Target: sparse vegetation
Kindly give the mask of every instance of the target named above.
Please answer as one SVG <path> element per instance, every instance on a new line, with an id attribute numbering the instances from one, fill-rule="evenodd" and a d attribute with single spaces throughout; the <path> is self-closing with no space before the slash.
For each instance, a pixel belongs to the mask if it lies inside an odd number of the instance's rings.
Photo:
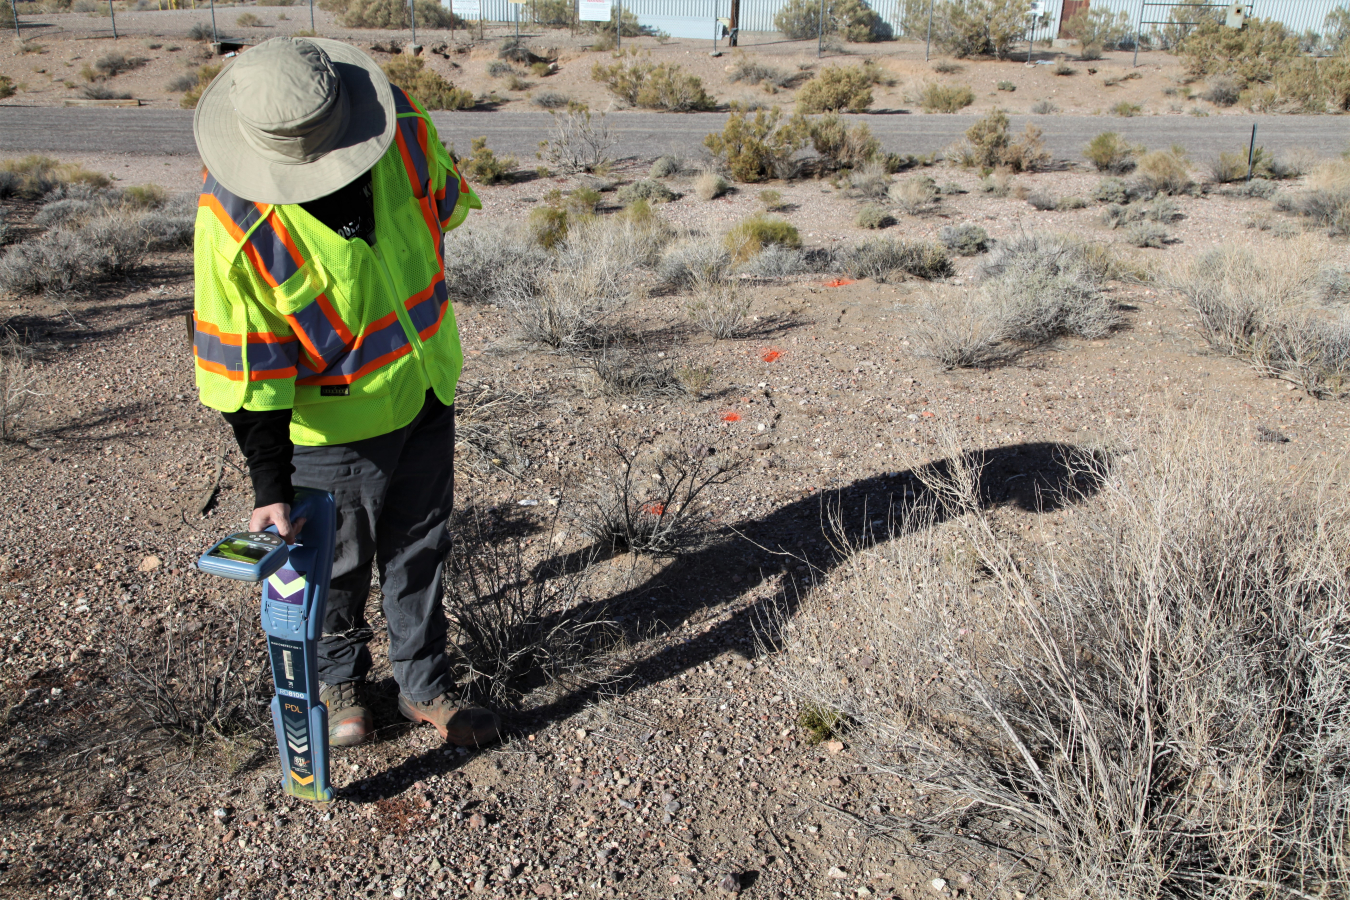
<path id="1" fill-rule="evenodd" d="M 77 185 L 96 190 L 111 187 L 112 181 L 106 175 L 88 170 L 77 164 L 61 162 L 55 159 L 40 155 L 30 155 L 26 157 L 0 162 L 0 199 L 12 196 L 28 199 L 40 199 L 58 187 Z"/>
<path id="2" fill-rule="evenodd" d="M 619 201 L 626 204 L 640 199 L 652 203 L 661 203 L 670 202 L 678 198 L 677 194 L 661 182 L 650 179 L 642 179 L 618 189 L 617 196 Z"/>
<path id="3" fill-rule="evenodd" d="M 410 19 L 408 5 L 400 0 L 321 0 L 320 6 L 335 13 L 340 24 L 347 28 L 392 29 L 407 29 Z M 447 8 L 435 3 L 420 3 L 415 6 L 418 29 L 462 29 L 466 27 L 466 22 Z"/>
<path id="4" fill-rule="evenodd" d="M 457 87 L 433 70 L 427 67 L 424 58 L 405 55 L 400 55 L 383 64 L 382 68 L 390 82 L 409 93 L 428 110 L 454 110 L 471 108 L 475 102 L 471 92 Z"/>
<path id="5" fill-rule="evenodd" d="M 201 95 L 223 68 L 223 66 L 210 64 L 198 67 L 195 71 L 195 83 L 187 89 L 183 97 L 180 101 L 180 107 L 186 109 L 195 109 Z"/>
<path id="6" fill-rule="evenodd" d="M 1014 173 L 1042 168 L 1050 162 L 1050 155 L 1044 146 L 1040 129 L 1028 123 L 1022 135 L 1015 140 L 1009 134 L 1009 118 L 1002 110 L 994 108 L 966 131 L 966 143 L 955 152 L 955 161 L 967 167 L 1002 168 Z"/>
<path id="7" fill-rule="evenodd" d="M 1338 236 L 1350 236 L 1350 158 L 1322 163 L 1311 172 L 1307 189 L 1298 193 L 1282 193 L 1275 200 L 1276 209 L 1294 213 L 1308 219 L 1317 226 L 1327 228 L 1331 234 Z"/>
<path id="8" fill-rule="evenodd" d="M 1121 117 L 1133 117 L 1139 115 L 1142 111 L 1142 105 L 1125 101 L 1120 101 L 1111 108 L 1112 114 Z"/>
<path id="9" fill-rule="evenodd" d="M 873 136 L 865 121 L 850 125 L 841 116 L 833 113 L 816 118 L 806 119 L 802 125 L 815 151 L 821 158 L 828 169 L 853 168 L 864 166 L 880 154 L 880 142 Z"/>
<path id="10" fill-rule="evenodd" d="M 933 6 L 933 34 L 935 42 L 946 52 L 958 58 L 990 56 L 1000 59 L 1006 58 L 1016 42 L 1025 42 L 1026 24 L 1030 8 L 1030 0 L 943 0 Z M 916 9 L 913 14 L 907 14 L 907 20 L 914 20 L 925 13 Z"/>
<path id="11" fill-rule="evenodd" d="M 1033 103 L 1029 110 L 1030 114 L 1041 115 L 1050 115 L 1058 112 L 1058 106 L 1048 99 L 1042 99 Z"/>
<path id="12" fill-rule="evenodd" d="M 1150 193 L 1158 193 L 1179 194 L 1189 190 L 1193 183 L 1190 175 L 1189 164 L 1183 151 L 1177 148 L 1166 151 L 1154 151 L 1146 153 L 1139 157 L 1137 162 L 1136 177 L 1138 183 Z"/>
<path id="13" fill-rule="evenodd" d="M 1085 8 L 1062 22 L 1061 31 L 1070 39 L 1078 42 L 1080 46 L 1080 57 L 1085 60 L 1100 59 L 1104 50 L 1116 50 L 1133 37 L 1130 14 L 1122 10 L 1115 14 L 1105 9 L 1091 9 Z"/>
<path id="14" fill-rule="evenodd" d="M 1015 92 L 1016 86 L 1012 81 L 1002 80 L 996 84 L 997 90 L 1005 92 Z"/>
<path id="15" fill-rule="evenodd" d="M 121 53 L 110 53 L 94 61 L 93 66 L 85 66 L 82 71 L 82 76 L 89 82 L 99 82 L 108 80 L 126 72 L 135 70 L 145 65 L 149 60 L 142 57 L 128 57 Z"/>
<path id="16" fill-rule="evenodd" d="M 556 91 L 541 91 L 531 96 L 531 102 L 542 109 L 555 110 L 568 107 L 572 103 L 567 95 Z"/>
<path id="17" fill-rule="evenodd" d="M 13 80 L 9 76 L 0 75 L 0 99 L 4 99 L 13 96 L 16 92 L 16 88 Z"/>
<path id="18" fill-rule="evenodd" d="M 766 210 L 772 212 L 781 211 L 787 208 L 788 205 L 779 191 L 770 189 L 766 189 L 759 192 L 759 198 L 763 204 Z"/>
<path id="19" fill-rule="evenodd" d="M 236 25 L 240 27 L 261 27 L 264 23 L 258 16 L 250 12 L 245 12 L 236 17 Z"/>
<path id="20" fill-rule="evenodd" d="M 1157 222 L 1149 221 L 1142 221 L 1130 225 L 1126 230 L 1126 240 L 1134 246 L 1142 248 L 1164 248 L 1171 237 L 1165 226 Z"/>
<path id="21" fill-rule="evenodd" d="M 0 443 L 6 443 L 14 439 L 21 419 L 33 400 L 40 396 L 41 386 L 33 348 L 22 340 L 12 328 L 6 326 L 0 333 Z"/>
<path id="22" fill-rule="evenodd" d="M 1339 625 L 1350 613 L 1350 594 L 1344 572 L 1346 504 L 1338 467 L 1321 462 L 1289 472 L 1287 456 L 1253 444 L 1243 431 L 1192 418 L 1153 425 L 1127 437 L 1129 451 L 1067 461 L 1082 475 L 1070 497 L 1094 497 L 1074 510 L 1078 545 L 1071 557 L 1049 548 L 1019 549 L 996 524 L 984 499 L 994 487 L 980 476 L 983 456 L 949 445 L 943 465 L 921 472 L 931 500 L 912 507 L 886 540 L 849 555 L 844 571 L 790 623 L 788 685 L 818 706 L 848 715 L 851 751 L 896 780 L 887 826 L 961 837 L 972 866 L 1020 893 L 1040 884 L 1048 895 L 1107 897 L 1261 896 L 1280 883 L 1312 896 L 1347 878 L 1340 844 L 1347 800 L 1342 739 L 1350 681 Z M 949 843 L 916 844 L 926 865 L 940 866 Z M 953 619 L 991 623 L 978 640 L 951 627 Z M 993 623 L 995 609 L 1016 610 Z"/>
<path id="23" fill-rule="evenodd" d="M 650 178 L 668 178 L 679 174 L 681 170 L 681 165 L 679 160 L 672 156 L 666 156 L 658 157 L 652 164 L 648 173 Z"/>
<path id="24" fill-rule="evenodd" d="M 931 177 L 924 175 L 915 175 L 891 185 L 888 190 L 888 198 L 909 215 L 922 215 L 933 210 L 937 202 L 938 194 L 936 185 Z"/>
<path id="25" fill-rule="evenodd" d="M 701 331 L 718 340 L 734 338 L 743 332 L 751 301 L 735 284 L 718 278 L 697 278 L 693 284 L 693 294 L 685 305 L 685 310 L 690 319 Z"/>
<path id="26" fill-rule="evenodd" d="M 508 181 L 516 167 L 516 158 L 508 156 L 499 158 L 487 145 L 487 137 L 481 136 L 471 140 L 471 155 L 464 162 L 464 174 L 472 180 L 485 185 L 493 185 Z"/>

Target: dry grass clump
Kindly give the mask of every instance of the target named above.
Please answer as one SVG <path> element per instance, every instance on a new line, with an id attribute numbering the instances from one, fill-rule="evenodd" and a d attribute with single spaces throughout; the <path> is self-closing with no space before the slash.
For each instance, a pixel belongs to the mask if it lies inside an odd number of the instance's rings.
<path id="1" fill-rule="evenodd" d="M 809 73 L 803 72 L 787 73 L 773 67 L 740 55 L 732 65 L 728 78 L 733 83 L 744 83 L 750 85 L 764 85 L 766 89 L 772 93 L 780 89 L 786 89 L 794 87 L 802 81 L 810 77 Z"/>
<path id="2" fill-rule="evenodd" d="M 827 600 L 811 601 L 773 637 L 786 648 L 779 674 L 804 700 L 847 716 L 849 743 L 875 770 L 896 775 L 895 796 L 869 824 L 916 834 L 911 850 L 941 861 L 962 854 L 977 897 L 1027 892 L 1070 899 L 1336 897 L 1350 878 L 1346 846 L 1350 817 L 1350 586 L 1346 573 L 1350 506 L 1339 469 L 1291 472 L 1280 445 L 1254 445 L 1249 436 L 1193 422 L 1173 422 L 1129 436 L 1128 450 L 1108 458 L 1084 459 L 1068 549 L 1015 540 L 983 510 L 979 455 L 956 455 L 922 473 L 934 499 L 898 507 L 889 543 L 858 547 L 842 566 Z"/>
<path id="3" fill-rule="evenodd" d="M 939 239 L 950 250 L 962 256 L 972 256 L 987 251 L 993 242 L 984 227 L 971 223 L 964 223 L 956 226 L 943 226 L 939 233 Z"/>
<path id="4" fill-rule="evenodd" d="M 202 94 L 224 67 L 220 65 L 206 64 L 172 81 L 169 86 L 169 90 L 174 91 L 181 90 L 185 92 L 180 101 L 180 107 L 186 109 L 194 109 L 199 101 Z"/>
<path id="5" fill-rule="evenodd" d="M 860 208 L 855 218 L 855 224 L 861 228 L 870 229 L 883 229 L 894 225 L 897 220 L 883 207 L 874 203 L 868 203 Z"/>
<path id="6" fill-rule="evenodd" d="M 1173 148 L 1167 151 L 1156 151 L 1145 153 L 1137 159 L 1136 178 L 1141 186 L 1150 192 L 1175 194 L 1182 193 L 1190 189 L 1193 183 L 1190 173 L 1190 168 L 1184 152 L 1179 148 Z"/>
<path id="7" fill-rule="evenodd" d="M 742 262 L 758 254 L 767 246 L 778 245 L 796 249 L 801 246 L 800 234 L 797 228 L 786 220 L 761 213 L 756 213 L 733 226 L 725 235 L 725 244 L 734 262 Z"/>
<path id="8" fill-rule="evenodd" d="M 884 164 L 878 160 L 872 160 L 848 172 L 847 185 L 850 193 L 859 197 L 875 199 L 886 197 L 892 184 L 891 177 Z"/>
<path id="9" fill-rule="evenodd" d="M 55 187 L 45 195 L 51 198 L 35 216 L 35 223 L 50 230 L 12 247 L 0 260 L 0 294 L 22 295 L 42 293 L 57 295 L 85 290 L 97 282 L 125 277 L 135 270 L 148 251 L 181 249 L 191 244 L 195 218 L 195 198 L 185 194 L 168 203 L 162 201 L 148 205 L 142 195 L 92 189 L 89 184 L 76 182 Z"/>
<path id="10" fill-rule="evenodd" d="M 444 240 L 446 285 L 452 300 L 463 303 L 488 303 L 504 305 L 507 297 L 526 291 L 544 274 L 551 264 L 549 254 L 521 230 L 485 225 L 471 221 L 467 224 L 447 234 Z"/>
<path id="11" fill-rule="evenodd" d="M 1131 145 L 1114 132 L 1105 132 L 1098 135 L 1085 147 L 1083 154 L 1095 167 L 1098 171 L 1114 174 L 1125 174 L 1135 167 L 1137 155 L 1144 152 L 1143 148 Z"/>
<path id="12" fill-rule="evenodd" d="M 12 196 L 28 199 L 40 199 L 56 189 L 68 185 L 82 185 L 92 189 L 108 188 L 113 183 L 107 176 L 87 170 L 75 163 L 63 163 L 55 159 L 39 155 L 31 155 L 20 159 L 8 160 L 0 164 L 0 199 Z"/>
<path id="13" fill-rule="evenodd" d="M 725 195 L 731 190 L 731 186 L 725 177 L 715 172 L 704 171 L 695 180 L 695 193 L 701 200 L 709 201 Z"/>
<path id="14" fill-rule="evenodd" d="M 975 290 L 955 296 L 931 291 L 920 304 L 916 328 L 911 337 L 915 353 L 949 368 L 986 367 L 1001 364 L 1062 337 L 1101 338 L 1111 333 L 1122 321 L 1116 305 L 1103 291 L 1112 266 L 1100 248 L 1055 235 L 1031 234 L 1000 243 L 980 272 L 983 280 Z"/>
<path id="15" fill-rule="evenodd" d="M 734 283 L 719 279 L 699 278 L 694 284 L 693 296 L 684 304 L 686 312 L 692 322 L 702 331 L 715 339 L 728 339 L 736 337 L 743 333 L 751 304 L 750 298 L 741 292 Z"/>
<path id="16" fill-rule="evenodd" d="M 701 281 L 718 281 L 731 266 L 731 256 L 723 242 L 708 238 L 686 240 L 668 247 L 656 267 L 657 283 L 662 288 L 675 289 L 693 285 Z"/>
<path id="17" fill-rule="evenodd" d="M 584 361 L 589 379 L 583 386 L 583 393 L 589 398 L 601 396 L 614 399 L 672 397 L 683 395 L 686 389 L 678 371 L 672 362 L 652 353 L 619 346 L 606 346 L 587 356 Z"/>
<path id="18" fill-rule="evenodd" d="M 910 277 L 931 280 L 950 277 L 956 270 L 945 249 L 939 244 L 922 241 L 911 242 L 889 238 L 878 237 L 867 240 L 839 256 L 838 262 L 846 274 L 854 278 L 868 278 L 884 283 Z"/>
<path id="19" fill-rule="evenodd" d="M 1339 236 L 1350 236 L 1350 160 L 1338 160 L 1323 163 L 1314 168 L 1308 182 L 1308 189 L 1298 194 L 1283 194 L 1275 200 L 1276 208 L 1303 216 L 1319 226 L 1328 228 L 1331 234 Z"/>
<path id="20" fill-rule="evenodd" d="M 0 443 L 7 442 L 14 437 L 15 430 L 26 408 L 40 393 L 40 381 L 34 362 L 35 350 L 12 329 L 6 326 L 0 333 Z"/>
<path id="21" fill-rule="evenodd" d="M 889 185 L 887 192 L 888 198 L 907 214 L 918 216 L 933 211 L 936 207 L 939 195 L 935 181 L 927 175 L 916 175 Z"/>
<path id="22" fill-rule="evenodd" d="M 1317 305 L 1325 295 L 1325 278 L 1318 263 L 1326 250 L 1311 240 L 1294 240 L 1261 250 L 1260 256 L 1245 248 L 1219 247 L 1202 254 L 1185 266 L 1178 266 L 1167 277 L 1167 282 L 1182 295 L 1200 319 L 1201 332 L 1214 351 L 1245 360 L 1263 375 L 1290 381 L 1314 396 L 1336 397 L 1350 393 L 1350 318 Z"/>
<path id="23" fill-rule="evenodd" d="M 633 446 L 616 438 L 609 443 L 603 464 L 597 467 L 581 499 L 574 504 L 575 525 L 592 540 L 601 552 L 631 552 L 656 556 L 676 556 L 697 546 L 703 531 L 697 509 L 704 491 L 732 481 L 743 470 L 743 460 L 719 457 L 706 445 L 689 447 L 672 444 L 658 446 L 646 440 Z"/>

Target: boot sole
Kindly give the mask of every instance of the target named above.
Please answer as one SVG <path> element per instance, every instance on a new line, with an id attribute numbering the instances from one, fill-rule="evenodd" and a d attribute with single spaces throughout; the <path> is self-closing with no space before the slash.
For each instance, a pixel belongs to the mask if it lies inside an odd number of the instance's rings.
<path id="1" fill-rule="evenodd" d="M 398 704 L 398 710 L 407 719 L 415 723 L 425 723 L 430 724 L 435 728 L 442 739 L 456 746 L 468 748 L 477 748 L 489 745 L 496 742 L 499 738 L 499 724 L 494 714 L 493 721 L 493 726 L 490 733 L 484 733 L 481 739 L 475 735 L 456 734 L 452 736 L 449 727 L 443 727 L 427 716 L 410 707 L 400 693 Z"/>

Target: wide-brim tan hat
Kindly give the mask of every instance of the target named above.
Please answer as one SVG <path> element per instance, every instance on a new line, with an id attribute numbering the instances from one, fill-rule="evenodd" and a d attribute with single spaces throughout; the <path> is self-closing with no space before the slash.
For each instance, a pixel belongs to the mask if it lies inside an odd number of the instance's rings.
<path id="1" fill-rule="evenodd" d="M 276 37 L 244 52 L 223 69 L 201 95 L 194 117 L 194 134 L 199 152 L 209 172 L 229 191 L 250 201 L 274 204 L 304 203 L 334 192 L 371 168 L 392 144 L 397 125 L 393 95 L 387 78 L 371 58 L 355 47 L 330 39 Z"/>

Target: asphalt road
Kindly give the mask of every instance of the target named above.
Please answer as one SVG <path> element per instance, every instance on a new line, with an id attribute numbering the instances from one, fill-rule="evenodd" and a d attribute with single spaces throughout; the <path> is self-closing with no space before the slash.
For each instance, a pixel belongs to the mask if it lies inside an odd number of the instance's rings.
<path id="1" fill-rule="evenodd" d="M 1154 149 L 1181 144 L 1197 160 L 1246 146 L 1253 124 L 1258 124 L 1257 143 L 1271 152 L 1305 147 L 1324 155 L 1340 154 L 1350 145 L 1350 129 L 1345 118 L 1334 116 L 1162 116 L 1127 118 L 1053 115 L 1012 117 L 1013 130 L 1019 132 L 1028 120 L 1043 129 L 1045 142 L 1056 158 L 1080 160 L 1082 147 L 1096 134 L 1109 130 Z M 190 111 L 161 109 L 49 108 L 0 106 L 0 153 L 120 153 L 145 157 L 194 154 Z M 705 135 L 722 127 L 724 113 L 680 114 L 621 112 L 607 116 L 617 157 L 652 158 L 665 153 L 693 156 L 699 153 Z M 442 112 L 433 115 L 442 138 L 465 152 L 472 137 L 485 136 L 493 150 L 517 156 L 523 162 L 533 161 L 539 142 L 548 137 L 551 115 L 543 112 Z M 961 139 L 975 116 L 875 113 L 855 117 L 868 123 L 887 151 L 917 153 L 935 152 Z"/>

